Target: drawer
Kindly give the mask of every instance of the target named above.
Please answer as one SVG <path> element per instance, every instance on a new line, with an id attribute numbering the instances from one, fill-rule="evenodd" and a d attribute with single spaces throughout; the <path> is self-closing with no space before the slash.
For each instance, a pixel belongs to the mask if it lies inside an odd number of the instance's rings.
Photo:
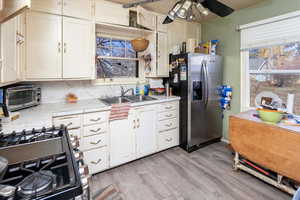
<path id="1" fill-rule="evenodd" d="M 88 165 L 90 174 L 94 174 L 104 170 L 107 169 L 108 169 L 109 164 L 108 163 L 108 151 L 107 147 L 103 147 L 103 148 L 94 149 L 92 150 L 83 152 L 84 160 L 84 162 Z"/>
<path id="2" fill-rule="evenodd" d="M 94 113 L 88 113 L 83 115 L 83 121 L 84 125 L 89 125 L 99 123 L 107 122 L 108 120 L 108 118 L 109 112 L 96 112 Z"/>
<path id="3" fill-rule="evenodd" d="M 93 135 L 100 134 L 107 132 L 108 128 L 108 123 L 101 123 L 103 124 L 98 124 L 87 126 L 86 126 L 83 128 L 84 132 L 83 130 L 83 135 L 84 137 Z"/>
<path id="4" fill-rule="evenodd" d="M 167 119 L 176 118 L 177 116 L 177 110 L 174 110 L 170 111 L 162 112 L 158 113 L 158 119 L 159 121 Z"/>
<path id="5" fill-rule="evenodd" d="M 166 149 L 179 145 L 179 133 L 178 128 L 170 130 L 169 130 L 165 132 L 159 133 L 158 136 L 158 146 L 159 150 L 163 150 Z"/>
<path id="6" fill-rule="evenodd" d="M 107 135 L 106 133 L 104 134 L 100 134 L 87 137 L 82 138 L 80 144 L 80 150 L 84 151 L 85 150 L 93 149 L 105 146 L 107 146 L 108 141 L 107 139 Z"/>
<path id="7" fill-rule="evenodd" d="M 176 110 L 178 106 L 177 107 L 178 103 L 179 102 L 170 102 L 168 103 L 164 103 L 159 105 L 159 112 L 163 112 L 172 110 Z"/>
<path id="8" fill-rule="evenodd" d="M 75 135 L 77 138 L 81 138 L 80 129 L 81 128 L 76 128 L 78 129 L 72 129 L 68 130 L 69 136 L 73 137 L 72 136 L 74 137 Z"/>
<path id="9" fill-rule="evenodd" d="M 56 126 L 60 126 L 62 124 L 68 127 L 68 129 L 79 128 L 81 127 L 81 117 L 76 115 L 77 116 L 68 116 L 53 118 L 53 124 Z"/>
<path id="10" fill-rule="evenodd" d="M 161 121 L 158 122 L 158 128 L 159 132 L 161 132 L 167 130 L 173 129 L 178 127 L 178 118 L 172 118 L 174 119 L 169 119 Z"/>

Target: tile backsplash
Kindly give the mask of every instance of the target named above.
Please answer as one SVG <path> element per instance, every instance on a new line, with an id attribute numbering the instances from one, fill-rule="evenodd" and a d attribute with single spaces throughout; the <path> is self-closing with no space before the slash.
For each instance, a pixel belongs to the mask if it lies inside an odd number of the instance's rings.
<path id="1" fill-rule="evenodd" d="M 42 103 L 54 103 L 65 102 L 65 98 L 68 93 L 73 93 L 77 96 L 79 100 L 91 99 L 96 98 L 100 98 L 112 96 L 119 96 L 120 94 L 120 85 L 95 85 L 90 81 L 58 81 L 54 82 L 43 82 L 35 83 L 33 84 L 38 84 L 41 86 L 42 92 Z M 135 88 L 135 85 L 124 85 L 125 89 L 131 88 Z"/>

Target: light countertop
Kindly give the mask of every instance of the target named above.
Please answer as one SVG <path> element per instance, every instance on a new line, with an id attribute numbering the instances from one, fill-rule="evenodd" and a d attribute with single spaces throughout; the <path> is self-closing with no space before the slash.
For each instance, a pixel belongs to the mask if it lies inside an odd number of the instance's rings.
<path id="1" fill-rule="evenodd" d="M 42 104 L 38 106 L 26 109 L 19 111 L 20 115 L 19 119 L 11 122 L 2 122 L 2 129 L 4 133 L 11 133 L 12 131 L 16 131 L 29 130 L 33 128 L 39 129 L 39 128 L 52 126 L 52 117 L 58 117 L 62 116 L 79 114 L 93 112 L 103 111 L 107 111 L 111 109 L 111 107 L 103 103 L 98 99 L 90 99 L 88 100 L 81 100 L 76 103 L 72 104 L 64 103 L 56 103 Z M 132 107 L 147 105 L 180 100 L 180 97 L 170 96 L 172 97 L 160 96 L 153 96 L 158 100 L 140 102 L 131 104 Z"/>
<path id="2" fill-rule="evenodd" d="M 238 113 L 240 114 L 233 115 L 236 117 L 243 118 L 241 119 L 246 119 L 257 122 L 264 123 L 260 118 L 259 118 L 252 115 L 257 114 L 259 113 L 255 110 L 249 110 L 249 111 Z M 281 123 L 277 123 L 279 124 L 274 124 L 277 126 L 283 128 L 300 133 L 300 126 L 294 126 L 288 125 Z"/>

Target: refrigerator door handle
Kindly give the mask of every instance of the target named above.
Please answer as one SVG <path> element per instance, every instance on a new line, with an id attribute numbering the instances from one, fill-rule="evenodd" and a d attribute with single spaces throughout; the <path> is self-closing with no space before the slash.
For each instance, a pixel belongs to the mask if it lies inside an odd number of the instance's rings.
<path id="1" fill-rule="evenodd" d="M 207 65 L 207 61 L 205 61 L 204 68 L 204 75 L 205 79 L 204 77 L 205 83 L 205 108 L 207 107 L 209 98 L 209 85 L 208 80 L 209 82 L 208 77 L 208 72 Z"/>

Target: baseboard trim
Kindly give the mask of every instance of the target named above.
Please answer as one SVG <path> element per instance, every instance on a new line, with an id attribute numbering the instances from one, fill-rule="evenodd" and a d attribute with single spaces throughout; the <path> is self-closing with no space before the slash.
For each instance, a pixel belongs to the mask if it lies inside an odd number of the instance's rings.
<path id="1" fill-rule="evenodd" d="M 223 137 L 222 136 L 221 141 L 227 144 L 230 144 L 229 140 Z"/>

